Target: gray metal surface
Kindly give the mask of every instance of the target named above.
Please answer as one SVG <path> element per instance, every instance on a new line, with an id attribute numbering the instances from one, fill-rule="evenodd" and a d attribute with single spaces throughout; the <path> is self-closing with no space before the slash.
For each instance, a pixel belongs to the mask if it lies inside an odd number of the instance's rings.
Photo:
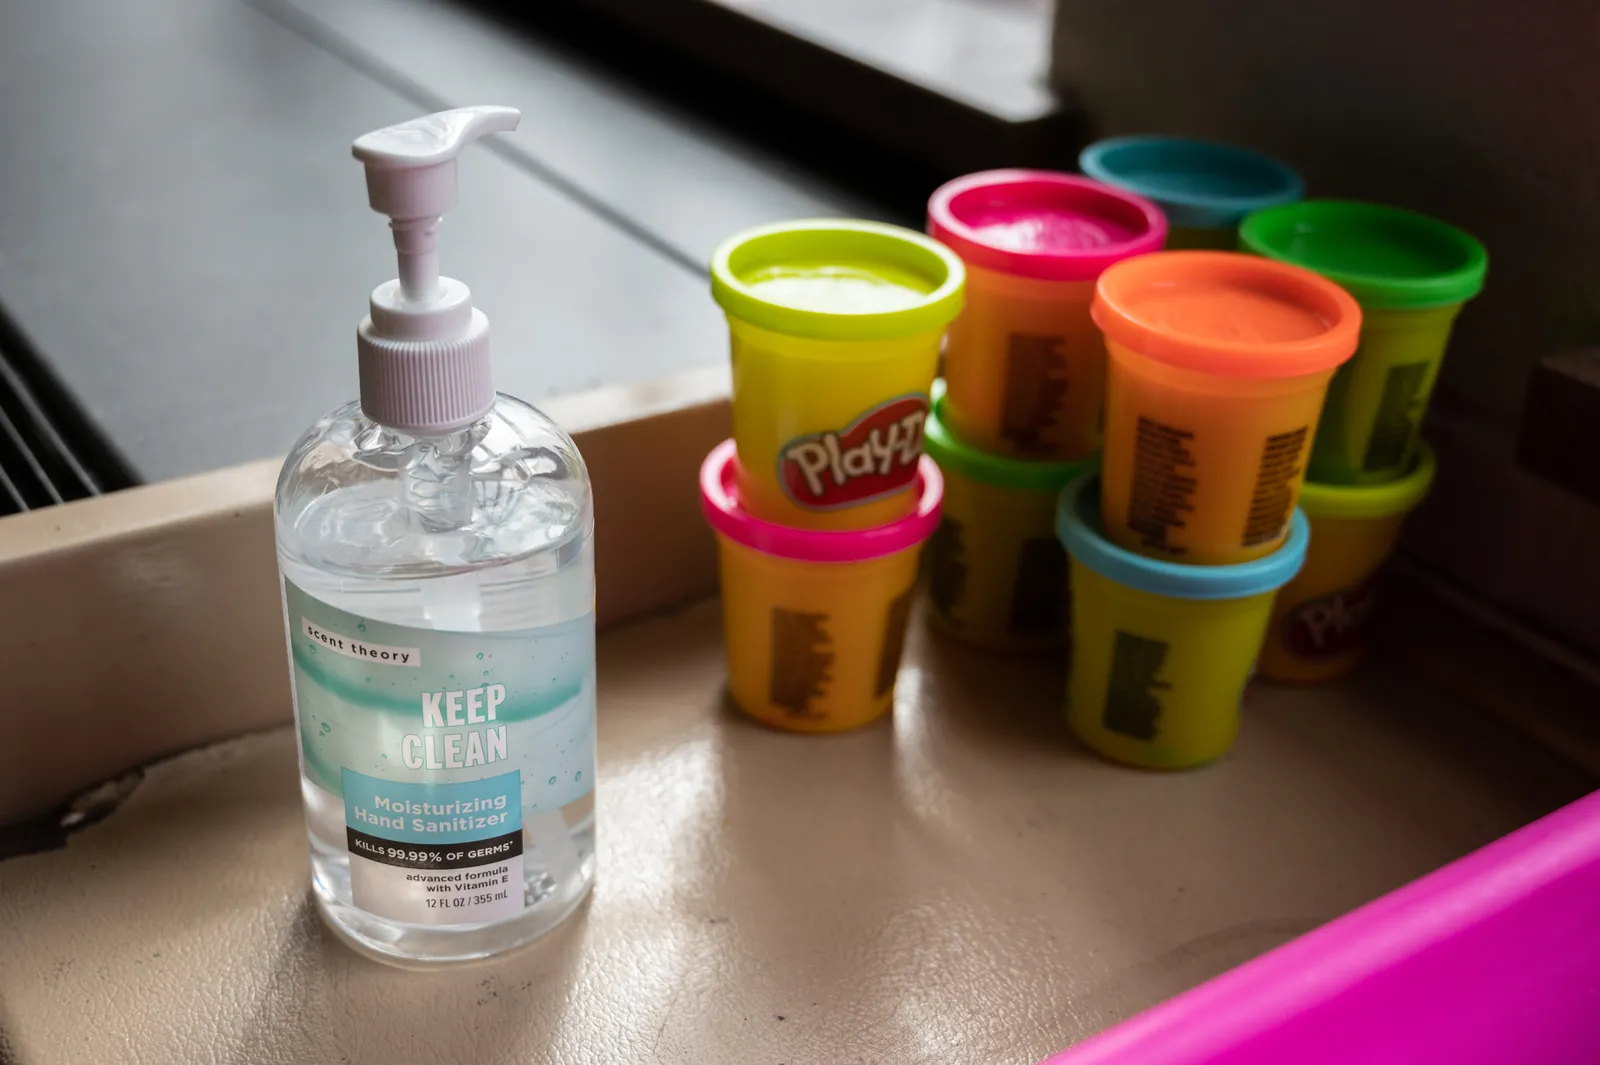
<path id="1" fill-rule="evenodd" d="M 540 4 L 516 4 L 509 0 L 478 0 L 518 14 L 532 25 L 548 25 L 551 8 L 623 32 L 641 42 L 648 57 L 675 57 L 688 72 L 713 69 L 745 90 L 768 98 L 835 131 L 852 133 L 866 144 L 920 164 L 939 180 L 965 172 L 1002 166 L 1070 167 L 1083 138 L 1082 117 L 1071 103 L 1060 100 L 1048 85 L 1048 36 L 1056 0 L 545 0 Z"/>
<path id="2" fill-rule="evenodd" d="M 1057 101 L 1048 84 L 1049 34 L 1054 0 L 699 0 L 712 3 L 879 70 L 1007 122 L 1025 122 L 1044 117 L 1057 109 Z M 626 0 L 613 0 L 608 6 L 617 11 L 627 6 Z"/>
<path id="3" fill-rule="evenodd" d="M 389 5 L 311 3 L 301 13 L 275 1 L 144 0 L 126 4 L 58 0 L 0 8 L 0 301 L 66 388 L 143 479 L 161 479 L 281 452 L 321 412 L 356 393 L 353 334 L 370 288 L 395 272 L 384 221 L 366 207 L 361 171 L 348 154 L 353 136 L 435 105 L 502 101 L 529 108 L 527 124 L 510 147 L 469 153 L 461 165 L 462 203 L 446 220 L 441 241 L 445 272 L 467 281 L 494 324 L 500 388 L 532 399 L 617 381 L 641 380 L 725 358 L 724 328 L 697 266 L 724 231 L 752 222 L 852 208 L 754 159 L 545 53 L 508 51 L 448 10 L 405 5 L 419 21 L 407 30 Z M 344 45 L 304 21 L 308 12 L 336 25 Z"/>
<path id="4" fill-rule="evenodd" d="M 501 142 L 548 182 L 578 191 L 626 224 L 636 226 L 702 265 L 727 234 L 776 219 L 828 215 L 884 218 L 877 205 L 795 169 L 793 165 L 733 137 L 699 117 L 475 9 L 431 0 L 250 0 L 330 50 L 338 52 L 384 83 L 452 104 L 490 100 L 522 109 L 523 125 Z"/>

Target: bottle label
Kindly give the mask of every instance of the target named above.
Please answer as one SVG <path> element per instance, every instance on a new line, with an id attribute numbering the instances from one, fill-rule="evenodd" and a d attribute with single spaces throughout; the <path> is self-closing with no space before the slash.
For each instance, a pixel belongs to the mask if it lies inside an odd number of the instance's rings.
<path id="1" fill-rule="evenodd" d="M 594 616 L 536 629 L 493 632 L 458 632 L 422 629 L 371 620 L 332 607 L 284 581 L 304 774 L 312 783 L 343 800 L 354 905 L 388 919 L 428 925 L 479 923 L 512 917 L 524 908 L 524 822 L 553 813 L 592 792 L 595 760 Z"/>
<path id="2" fill-rule="evenodd" d="M 1164 693 L 1170 691 L 1172 685 L 1159 677 L 1170 651 L 1170 643 L 1116 630 L 1102 723 L 1108 731 L 1142 741 L 1153 741 L 1159 736 L 1164 707 Z"/>
<path id="3" fill-rule="evenodd" d="M 1266 437 L 1241 544 L 1246 548 L 1273 541 L 1285 534 L 1291 520 L 1311 440 L 1309 426 L 1302 426 L 1295 430 Z"/>
<path id="4" fill-rule="evenodd" d="M 803 612 L 774 607 L 771 613 L 771 672 L 768 698 L 772 704 L 796 719 L 820 720 L 826 715 L 812 708 L 813 702 L 824 697 L 831 687 L 833 678 L 831 671 L 836 655 L 829 628 L 831 616 L 825 613 Z"/>
<path id="5" fill-rule="evenodd" d="M 1063 408 L 1069 385 L 1067 378 L 1066 337 L 1011 334 L 1008 341 L 1000 436 L 1019 450 L 1029 454 L 1049 455 L 1060 430 Z"/>
<path id="6" fill-rule="evenodd" d="M 1398 473 L 1414 448 L 1420 422 L 1426 406 L 1431 363 L 1424 361 L 1390 367 L 1386 376 L 1372 430 L 1362 461 L 1362 472 L 1394 470 Z"/>
<path id="7" fill-rule="evenodd" d="M 1139 536 L 1142 549 L 1177 557 L 1186 553 L 1187 547 L 1171 539 L 1173 531 L 1187 528 L 1198 485 L 1197 462 L 1192 447 L 1195 437 L 1194 431 L 1139 416 L 1136 429 L 1133 482 L 1129 499 L 1127 523 L 1131 531 Z"/>

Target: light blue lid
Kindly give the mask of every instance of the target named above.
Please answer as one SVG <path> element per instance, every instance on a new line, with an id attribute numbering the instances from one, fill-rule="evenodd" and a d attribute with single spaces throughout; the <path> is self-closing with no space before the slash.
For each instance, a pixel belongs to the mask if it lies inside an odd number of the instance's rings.
<path id="1" fill-rule="evenodd" d="M 1104 577 L 1128 588 L 1171 598 L 1203 600 L 1237 599 L 1277 590 L 1295 577 L 1302 567 L 1310 537 L 1309 522 L 1297 506 L 1286 543 L 1275 552 L 1255 561 L 1228 565 L 1191 565 L 1146 558 L 1113 544 L 1101 533 L 1100 504 L 1100 472 L 1092 469 L 1063 489 L 1058 501 L 1056 529 L 1059 540 L 1072 558 Z"/>
<path id="2" fill-rule="evenodd" d="M 1228 145 L 1158 136 L 1131 136 L 1101 140 L 1084 148 L 1078 160 L 1084 175 L 1153 200 L 1164 210 L 1171 225 L 1198 228 L 1223 228 L 1237 225 L 1244 216 L 1259 209 L 1295 202 L 1303 195 L 1303 182 L 1294 170 L 1270 157 Z"/>

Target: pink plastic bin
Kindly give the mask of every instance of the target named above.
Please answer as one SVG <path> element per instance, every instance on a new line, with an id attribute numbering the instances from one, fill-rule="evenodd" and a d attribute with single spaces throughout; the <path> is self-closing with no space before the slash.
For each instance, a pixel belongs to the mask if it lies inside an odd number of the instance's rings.
<path id="1" fill-rule="evenodd" d="M 1050 1058 L 1041 1065 L 1597 1065 L 1600 1061 L 1600 791 L 1356 911 Z"/>

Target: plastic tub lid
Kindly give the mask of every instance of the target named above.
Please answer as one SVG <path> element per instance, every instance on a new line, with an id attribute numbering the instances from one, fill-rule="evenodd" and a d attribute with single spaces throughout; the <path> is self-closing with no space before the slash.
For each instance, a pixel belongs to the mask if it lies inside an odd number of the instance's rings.
<path id="1" fill-rule="evenodd" d="M 1160 136 L 1127 136 L 1101 140 L 1083 149 L 1078 165 L 1087 176 L 1144 196 L 1160 206 L 1172 225 L 1199 228 L 1231 228 L 1252 211 L 1298 201 L 1303 193 L 1303 181 L 1293 169 L 1270 157 L 1230 145 Z"/>
<path id="2" fill-rule="evenodd" d="M 1185 368 L 1222 375 L 1253 378 L 1295 377 L 1332 369 L 1347 360 L 1357 347 L 1361 317 L 1360 305 L 1339 286 L 1313 272 L 1273 260 L 1231 252 L 1187 251 L 1158 253 L 1115 264 L 1100 277 L 1090 315 L 1108 338 L 1153 359 Z"/>
<path id="3" fill-rule="evenodd" d="M 1100 513 L 1100 471 L 1091 469 L 1062 491 L 1057 508 L 1057 536 L 1069 555 L 1098 574 L 1128 588 L 1170 598 L 1198 600 L 1238 599 L 1274 591 L 1291 581 L 1303 565 L 1310 537 L 1309 523 L 1300 508 L 1295 509 L 1287 541 L 1276 551 L 1261 559 L 1230 565 L 1191 565 L 1147 558 L 1113 544 L 1102 532 Z"/>
<path id="4" fill-rule="evenodd" d="M 802 530 L 755 518 L 740 507 L 736 492 L 736 450 L 731 438 L 715 447 L 703 462 L 700 474 L 701 508 L 713 530 L 728 539 L 765 554 L 802 561 L 824 563 L 860 562 L 890 555 L 922 544 L 934 531 L 939 523 L 943 494 L 943 479 L 936 464 L 925 455 L 921 456 L 912 490 L 917 496 L 912 513 L 893 522 L 861 530 L 837 531 Z"/>
<path id="5" fill-rule="evenodd" d="M 1421 504 L 1430 489 L 1435 477 L 1437 465 L 1435 454 L 1425 441 L 1420 441 L 1409 472 L 1396 480 L 1374 484 L 1342 485 L 1305 481 L 1299 499 L 1300 505 L 1310 518 L 1353 519 L 1375 519 L 1408 513 Z"/>
<path id="6" fill-rule="evenodd" d="M 980 483 L 1022 492 L 1055 493 L 1095 462 L 1094 458 L 1057 462 L 1015 459 L 983 451 L 961 440 L 943 420 L 945 384 L 942 379 L 934 382 L 932 393 L 932 410 L 924 425 L 924 449 L 946 473 L 955 473 Z"/>
<path id="7" fill-rule="evenodd" d="M 1371 309 L 1423 309 L 1460 303 L 1475 297 L 1484 285 L 1488 260 L 1485 248 L 1469 234 L 1435 218 L 1399 208 L 1355 201 L 1313 200 L 1260 211 L 1246 219 L 1240 230 L 1241 246 L 1258 254 L 1311 269 L 1343 285 L 1364 306 Z"/>
<path id="8" fill-rule="evenodd" d="M 1091 281 L 1110 265 L 1128 257 L 1158 250 L 1166 240 L 1167 222 L 1159 208 L 1142 197 L 1084 177 L 1037 170 L 996 170 L 970 174 L 947 183 L 934 192 L 928 203 L 928 230 L 973 266 L 1013 275 L 1058 281 Z"/>
<path id="9" fill-rule="evenodd" d="M 731 316 L 778 333 L 818 339 L 855 341 L 892 339 L 943 329 L 960 312 L 966 271 L 958 256 L 925 235 L 894 225 L 847 219 L 816 219 L 781 223 L 747 230 L 727 239 L 713 254 L 711 269 L 713 299 Z"/>

